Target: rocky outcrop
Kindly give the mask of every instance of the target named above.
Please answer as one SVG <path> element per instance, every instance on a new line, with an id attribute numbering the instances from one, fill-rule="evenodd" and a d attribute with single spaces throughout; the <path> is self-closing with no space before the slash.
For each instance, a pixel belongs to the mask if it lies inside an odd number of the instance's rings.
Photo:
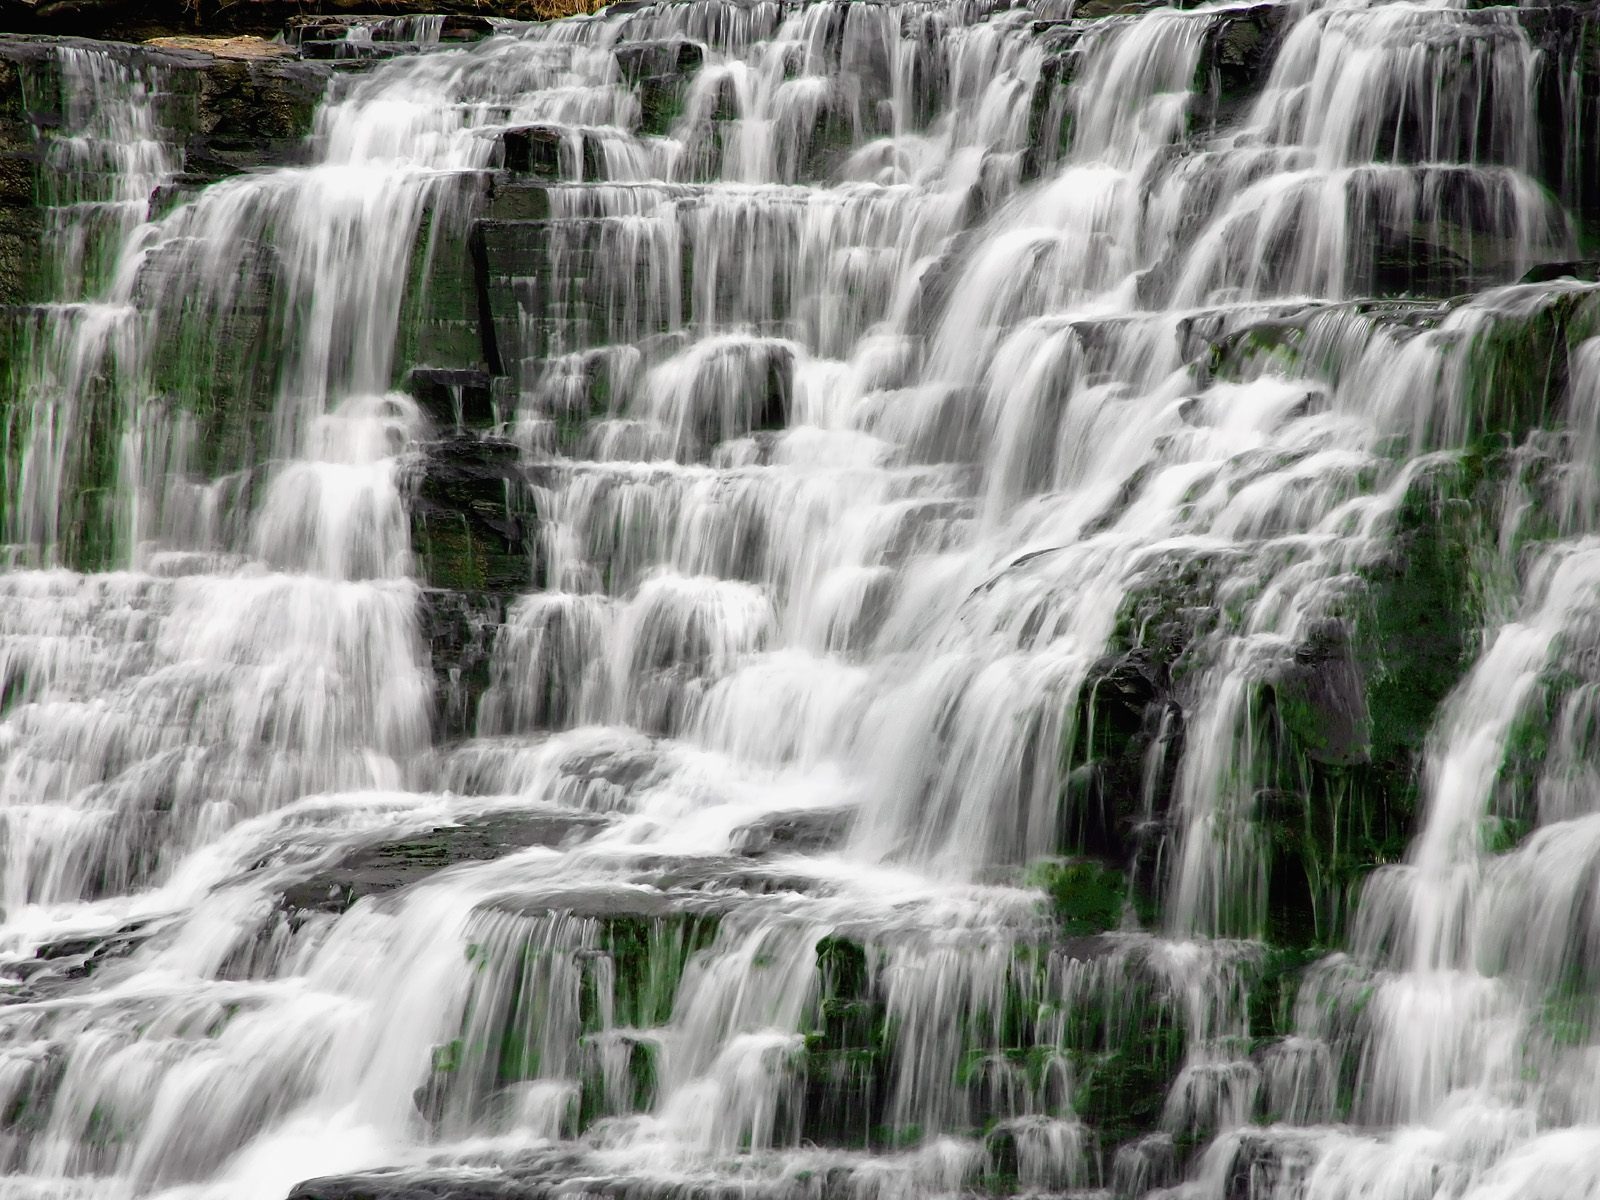
<path id="1" fill-rule="evenodd" d="M 48 941 L 37 947 L 31 957 L 20 959 L 0 959 L 0 967 L 6 975 L 21 981 L 21 987 L 0 993 L 0 1003 L 33 1001 L 48 998 L 97 973 L 130 955 L 160 930 L 162 922 L 149 920 L 133 920 L 99 935 L 84 935 Z"/>
<path id="2" fill-rule="evenodd" d="M 46 145 L 63 120 L 57 46 L 96 46 L 136 68 L 153 68 L 168 88 L 159 98 L 165 126 L 184 167 L 173 188 L 151 197 L 153 211 L 162 209 L 184 190 L 239 171 L 293 162 L 300 154 L 330 74 L 326 65 L 301 61 L 295 52 L 280 44 L 252 37 L 165 37 L 146 44 L 93 42 L 0 33 L 0 306 L 44 300 L 37 268 L 43 257 Z"/>
<path id="3" fill-rule="evenodd" d="M 598 0 L 360 0 L 359 4 L 340 0 L 57 0 L 0 0 L 0 29 L 29 33 L 62 34 L 136 40 L 165 35 L 208 34 L 218 35 L 251 34 L 271 36 L 308 17 L 325 17 L 335 22 L 347 20 L 353 15 L 392 18 L 445 13 L 456 19 L 450 31 L 478 32 L 487 18 L 536 21 L 593 11 L 601 6 Z"/>
<path id="4" fill-rule="evenodd" d="M 466 592 L 521 592 L 535 579 L 534 535 L 524 516 L 529 506 L 520 502 L 525 485 L 516 445 L 502 440 L 464 434 L 427 445 L 416 475 L 411 508 L 414 546 L 422 579 L 432 586 Z"/>
<path id="5" fill-rule="evenodd" d="M 280 903 L 292 914 L 341 912 L 362 898 L 380 895 L 417 882 L 441 870 L 457 864 L 495 859 L 528 847 L 559 845 L 591 835 L 607 823 L 606 817 L 576 811 L 548 812 L 515 811 L 468 820 L 459 824 L 443 825 L 413 836 L 354 850 L 330 867 L 284 891 Z"/>

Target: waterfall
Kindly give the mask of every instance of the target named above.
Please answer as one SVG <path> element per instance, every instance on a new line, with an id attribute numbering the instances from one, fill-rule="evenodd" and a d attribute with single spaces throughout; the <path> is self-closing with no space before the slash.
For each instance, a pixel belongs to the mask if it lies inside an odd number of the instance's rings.
<path id="1" fill-rule="evenodd" d="M 632 0 L 588 17 L 458 26 L 452 16 L 301 18 L 272 54 L 325 67 L 306 126 L 274 159 L 224 171 L 196 150 L 216 122 L 217 63 L 197 51 L 0 36 L 0 93 L 29 124 L 43 267 L 0 328 L 0 1200 L 376 1200 L 383 1197 L 885 1200 L 980 1194 L 1164 1200 L 1567 1200 L 1600 1195 L 1600 462 L 1600 301 L 1586 275 L 1590 17 L 1446 0 L 1215 0 L 1178 6 L 1098 0 Z"/>

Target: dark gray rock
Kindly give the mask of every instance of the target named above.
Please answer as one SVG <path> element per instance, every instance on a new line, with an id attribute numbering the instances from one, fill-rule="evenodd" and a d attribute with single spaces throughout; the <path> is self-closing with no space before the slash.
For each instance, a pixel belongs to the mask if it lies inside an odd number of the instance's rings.
<path id="1" fill-rule="evenodd" d="M 429 445 L 413 479 L 410 508 L 420 576 L 431 586 L 474 593 L 524 591 L 535 577 L 536 555 L 530 528 L 525 519 L 525 486 L 518 463 L 520 453 L 513 443 L 461 434 Z"/>
<path id="2" fill-rule="evenodd" d="M 493 396 L 493 377 L 486 371 L 467 368 L 446 368 L 418 366 L 409 373 L 407 388 L 437 428 L 461 434 L 468 430 L 485 430 L 495 423 Z"/>
<path id="3" fill-rule="evenodd" d="M 841 809 L 817 809 L 771 813 L 736 832 L 731 847 L 744 855 L 759 855 L 769 853 L 809 853 L 826 851 L 839 845 L 849 830 L 853 815 L 850 811 Z"/>
<path id="4" fill-rule="evenodd" d="M 501 595 L 426 589 L 420 594 L 419 613 L 423 637 L 428 644 L 435 682 L 435 739 L 443 743 L 469 737 L 475 730 L 479 702 L 491 683 L 490 663 L 494 638 L 504 619 L 506 600 Z"/>
<path id="5" fill-rule="evenodd" d="M 1372 742 L 1371 716 L 1367 706 L 1365 685 L 1346 624 L 1335 620 L 1319 621 L 1295 651 L 1292 660 L 1277 673 L 1272 686 L 1277 716 L 1309 759 L 1329 766 L 1349 766 L 1370 761 Z"/>
<path id="6" fill-rule="evenodd" d="M 618 46 L 614 51 L 622 76 L 630 83 L 638 83 L 645 78 L 668 78 L 674 76 L 686 76 L 698 70 L 704 62 L 704 47 L 698 43 L 682 40 L 633 41 Z"/>
<path id="7" fill-rule="evenodd" d="M 532 846 L 556 846 L 591 835 L 607 823 L 607 818 L 590 813 L 541 811 L 496 814 L 355 850 L 331 868 L 285 890 L 280 901 L 288 910 L 302 912 L 342 912 L 363 897 L 379 895 L 408 886 L 448 867 L 462 863 L 489 861 Z"/>

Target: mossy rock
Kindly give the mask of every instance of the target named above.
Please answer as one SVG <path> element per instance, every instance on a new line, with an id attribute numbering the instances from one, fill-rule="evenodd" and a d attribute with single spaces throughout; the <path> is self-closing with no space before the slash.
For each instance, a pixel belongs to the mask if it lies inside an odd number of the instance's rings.
<path id="1" fill-rule="evenodd" d="M 1474 652 L 1480 605 L 1474 563 L 1487 532 L 1479 509 L 1464 500 L 1482 486 L 1484 463 L 1470 455 L 1419 474 L 1400 506 L 1386 553 L 1359 569 L 1350 592 L 1332 617 L 1314 624 L 1288 664 L 1261 689 L 1256 724 L 1262 735 L 1257 814 L 1269 848 L 1268 919 L 1271 938 L 1291 948 L 1330 942 L 1337 937 L 1359 882 L 1375 867 L 1400 860 L 1417 818 L 1419 779 L 1424 746 L 1440 705 L 1466 672 Z"/>
<path id="2" fill-rule="evenodd" d="M 1103 1146 L 1120 1145 L 1159 1128 L 1166 1097 L 1182 1066 L 1183 1038 L 1180 1028 L 1155 1014 L 1155 1022 L 1138 1028 L 1138 1036 L 1125 1043 L 1081 1052 L 1073 1058 L 1078 1080 L 1073 1102 L 1077 1114 L 1099 1134 Z"/>
<path id="3" fill-rule="evenodd" d="M 521 592 L 534 579 L 537 560 L 533 540 L 516 502 L 524 498 L 525 487 L 518 465 L 519 452 L 511 443 L 465 435 L 430 445 L 414 481 L 410 505 L 415 550 L 422 579 L 431 587 L 468 592 Z"/>
<path id="4" fill-rule="evenodd" d="M 1534 429 L 1561 418 L 1569 379 L 1569 351 L 1600 331 L 1600 296 L 1590 290 L 1557 286 L 1528 312 L 1493 315 L 1483 326 L 1466 331 L 1463 419 L 1444 433 L 1448 444 L 1467 446 L 1486 435 L 1503 434 L 1519 443 Z"/>
<path id="5" fill-rule="evenodd" d="M 43 234 L 43 220 L 40 211 L 32 207 L 0 206 L 0 306 L 19 306 L 41 299 L 39 267 Z"/>
<path id="6" fill-rule="evenodd" d="M 1030 873 L 1030 883 L 1043 888 L 1048 896 L 1049 911 L 1057 927 L 1068 936 L 1085 936 L 1116 929 L 1121 923 L 1128 898 L 1126 880 L 1123 873 L 1096 862 L 1079 860 L 1038 864 Z"/>
<path id="7" fill-rule="evenodd" d="M 1355 656 L 1348 625 L 1335 619 L 1317 622 L 1270 684 L 1274 714 L 1300 753 L 1316 763 L 1340 768 L 1370 761 L 1374 732 L 1366 698 L 1365 679 Z"/>

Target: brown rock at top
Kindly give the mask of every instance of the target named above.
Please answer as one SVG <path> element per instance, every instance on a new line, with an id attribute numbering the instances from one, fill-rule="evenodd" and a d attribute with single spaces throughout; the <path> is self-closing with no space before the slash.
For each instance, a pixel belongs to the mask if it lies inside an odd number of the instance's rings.
<path id="1" fill-rule="evenodd" d="M 255 60 L 296 57 L 296 50 L 287 44 L 252 35 L 219 36 L 199 35 L 154 36 L 146 44 L 160 49 L 185 50 L 207 53 L 218 59 L 251 61 Z"/>

